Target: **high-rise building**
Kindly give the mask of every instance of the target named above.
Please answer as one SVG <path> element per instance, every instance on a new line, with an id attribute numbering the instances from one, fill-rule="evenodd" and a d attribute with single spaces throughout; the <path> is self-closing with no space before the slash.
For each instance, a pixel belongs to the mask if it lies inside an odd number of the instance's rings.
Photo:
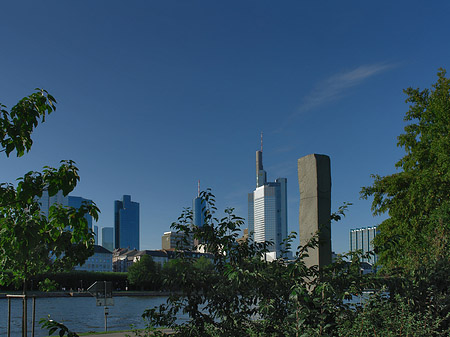
<path id="1" fill-rule="evenodd" d="M 116 200 L 114 203 L 114 216 L 115 248 L 126 248 L 139 250 L 139 203 L 131 201 L 131 195 L 124 195 L 122 200 Z"/>
<path id="2" fill-rule="evenodd" d="M 114 228 L 112 227 L 103 227 L 102 230 L 102 246 L 110 251 L 113 251 L 114 247 Z"/>
<path id="3" fill-rule="evenodd" d="M 273 245 L 268 249 L 272 254 L 272 258 L 276 258 L 281 257 L 281 253 L 283 240 L 287 237 L 287 178 L 279 178 L 272 182 L 267 182 L 267 175 L 263 168 L 262 159 L 262 149 L 256 152 L 256 188 L 253 193 L 248 193 L 248 221 L 249 235 L 256 242 L 272 241 Z"/>
<path id="4" fill-rule="evenodd" d="M 67 199 L 67 204 L 69 207 L 73 207 L 77 209 L 80 208 L 83 203 L 88 204 L 92 204 L 92 200 L 87 199 L 80 197 L 72 196 L 68 196 Z M 93 226 L 92 220 L 92 216 L 86 213 L 85 217 L 88 223 L 88 227 L 91 228 L 94 233 L 95 243 L 96 246 L 98 243 L 98 226 Z M 57 195 L 60 193 L 59 191 Z"/>
<path id="5" fill-rule="evenodd" d="M 373 242 L 372 242 L 376 235 L 377 235 L 378 231 L 376 226 L 371 226 L 373 227 L 368 227 L 352 229 L 350 231 L 350 252 L 362 251 L 363 255 L 374 251 Z M 372 264 L 376 263 L 378 260 L 378 255 L 370 255 L 367 257 L 363 257 L 360 262 L 366 262 Z"/>
<path id="6" fill-rule="evenodd" d="M 38 199 L 41 206 L 41 211 L 48 219 L 50 207 L 54 205 L 59 204 L 63 206 L 73 207 L 77 209 L 80 208 L 83 203 L 88 204 L 93 204 L 92 200 L 80 197 L 74 196 L 64 196 L 62 191 L 58 191 L 54 196 L 49 197 L 48 192 L 44 190 L 42 197 Z M 95 244 L 98 244 L 98 226 L 93 226 L 93 220 L 91 215 L 85 213 L 85 219 L 87 220 L 88 226 L 93 232 L 95 236 Z"/>
<path id="7" fill-rule="evenodd" d="M 198 227 L 202 227 L 204 223 L 205 219 L 204 215 L 205 202 L 200 196 L 200 180 L 198 183 L 198 192 L 197 197 L 193 199 L 193 204 L 192 208 L 193 212 L 193 224 Z"/>

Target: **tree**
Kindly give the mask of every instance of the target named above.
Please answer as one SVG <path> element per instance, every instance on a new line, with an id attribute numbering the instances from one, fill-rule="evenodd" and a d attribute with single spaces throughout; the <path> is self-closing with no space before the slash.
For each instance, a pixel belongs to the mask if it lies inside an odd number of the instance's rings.
<path id="1" fill-rule="evenodd" d="M 294 262 L 290 263 L 282 259 L 270 263 L 263 258 L 269 247 L 270 242 L 258 243 L 249 240 L 239 244 L 235 241 L 239 236 L 243 219 L 234 215 L 232 208 L 225 210 L 225 216 L 219 219 L 215 215 L 214 197 L 209 190 L 200 194 L 203 200 L 205 222 L 202 227 L 192 226 L 192 213 L 189 209 L 184 211 L 172 228 L 198 240 L 206 251 L 212 254 L 213 263 L 193 259 L 182 253 L 166 267 L 164 283 L 166 288 L 174 291 L 166 303 L 157 308 L 147 310 L 143 316 L 149 320 L 149 329 L 158 326 L 168 326 L 174 329 L 177 336 L 294 336 L 333 335 L 339 320 L 354 314 L 349 305 L 343 301 L 354 293 L 361 292 L 365 284 L 366 277 L 360 275 L 359 260 L 355 259 L 349 264 L 341 259 L 330 267 L 319 270 L 317 266 L 307 267 L 304 261 L 309 248 L 316 247 L 319 242 L 318 235 L 314 236 L 308 245 L 299 249 Z M 189 315 L 189 320 L 181 322 L 176 320 L 176 315 L 180 312 Z M 291 235 L 287 241 L 292 240 L 295 235 Z M 338 213 L 333 218 L 338 219 Z"/>
<path id="2" fill-rule="evenodd" d="M 78 209 L 56 205 L 50 207 L 48 219 L 42 214 L 38 200 L 46 190 L 51 197 L 61 190 L 65 196 L 74 189 L 79 179 L 78 170 L 73 161 L 62 161 L 59 168 L 44 167 L 43 172 L 29 172 L 19 179 L 16 187 L 10 183 L 0 183 L 0 284 L 22 284 L 23 294 L 27 294 L 27 282 L 32 276 L 42 273 L 69 270 L 74 266 L 83 263 L 93 252 L 94 236 L 84 216 L 89 213 L 94 219 L 98 218 L 98 209 L 95 204 L 84 204 Z M 19 157 L 31 149 L 32 143 L 31 134 L 39 122 L 44 122 L 46 116 L 55 110 L 55 99 L 44 90 L 39 89 L 34 93 L 22 99 L 8 112 L 5 105 L 0 104 L 0 151 L 8 156 L 15 150 Z M 22 334 L 26 336 L 26 301 L 24 301 L 24 309 Z"/>
<path id="3" fill-rule="evenodd" d="M 0 103 L 0 144 L 2 148 L 0 152 L 5 152 L 7 156 L 14 150 L 16 150 L 18 158 L 30 150 L 33 142 L 31 138 L 31 134 L 39 122 L 44 122 L 46 116 L 55 110 L 56 100 L 45 90 L 36 88 L 36 92 L 22 99 L 12 108 L 10 113 L 6 110 L 4 105 Z"/>
<path id="4" fill-rule="evenodd" d="M 411 104 L 403 120 L 410 123 L 404 127 L 405 132 L 399 136 L 397 146 L 405 148 L 406 155 L 395 164 L 399 172 L 386 176 L 373 175 L 374 181 L 371 186 L 362 188 L 361 198 L 373 197 L 372 210 L 374 215 L 386 213 L 390 216 L 378 226 L 379 234 L 374 241 L 379 257 L 379 262 L 385 270 L 393 271 L 397 268 L 413 270 L 420 266 L 432 263 L 449 254 L 450 224 L 450 80 L 445 77 L 447 71 L 440 69 L 437 75 L 438 79 L 431 89 L 422 90 L 410 88 L 403 90 L 407 96 L 406 102 Z"/>
<path id="5" fill-rule="evenodd" d="M 16 188 L 11 184 L 0 184 L 0 284 L 19 283 L 23 285 L 23 293 L 26 294 L 27 288 L 27 282 L 31 277 L 41 273 L 71 270 L 73 266 L 81 264 L 93 253 L 94 236 L 88 224 L 84 214 L 90 214 L 94 219 L 98 219 L 98 210 L 95 204 L 83 204 L 80 208 L 66 207 L 59 205 L 54 205 L 50 207 L 48 219 L 41 211 L 38 199 L 46 189 L 50 196 L 55 194 L 61 189 L 66 196 L 74 188 L 79 179 L 78 170 L 72 161 L 63 161 L 59 169 L 46 167 L 42 173 L 36 172 L 29 172 L 20 180 Z"/>
<path id="6" fill-rule="evenodd" d="M 159 279 L 160 269 L 158 264 L 154 262 L 152 258 L 147 255 L 143 255 L 139 260 L 129 267 L 128 272 L 128 281 L 133 285 L 137 286 L 141 288 L 141 290 L 155 288 L 159 283 Z"/>

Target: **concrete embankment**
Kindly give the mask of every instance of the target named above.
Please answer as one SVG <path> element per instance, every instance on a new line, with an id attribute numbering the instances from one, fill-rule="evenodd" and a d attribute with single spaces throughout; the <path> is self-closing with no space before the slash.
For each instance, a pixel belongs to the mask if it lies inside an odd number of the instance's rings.
<path id="1" fill-rule="evenodd" d="M 50 292 L 37 292 L 31 291 L 27 293 L 30 297 L 34 296 L 38 298 L 45 297 L 89 297 L 93 295 L 85 291 L 76 292 L 72 291 Z M 119 291 L 117 292 L 113 292 L 113 297 L 124 296 L 168 296 L 172 293 L 169 292 L 153 291 Z M 17 292 L 11 292 L 9 293 L 0 293 L 0 299 L 7 299 L 6 295 L 11 294 L 17 295 L 22 294 Z"/>
<path id="2" fill-rule="evenodd" d="M 135 336 L 134 332 L 130 331 L 126 332 L 119 332 L 105 333 L 88 335 L 84 335 L 81 337 L 120 337 L 133 336 L 131 337 Z M 162 329 L 162 331 L 168 335 L 170 335 L 174 332 L 172 330 L 168 329 Z"/>

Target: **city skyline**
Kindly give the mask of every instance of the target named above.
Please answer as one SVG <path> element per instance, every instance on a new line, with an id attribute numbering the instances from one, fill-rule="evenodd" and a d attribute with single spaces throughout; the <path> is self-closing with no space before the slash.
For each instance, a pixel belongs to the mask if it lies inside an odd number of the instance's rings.
<path id="1" fill-rule="evenodd" d="M 405 125 L 403 117 L 408 108 L 403 91 L 406 87 L 429 88 L 434 81 L 439 67 L 449 68 L 450 48 L 441 38 L 449 30 L 447 16 L 450 6 L 445 0 L 425 4 L 420 1 L 324 3 L 289 1 L 231 1 L 224 3 L 198 0 L 191 2 L 154 2 L 138 1 L 127 4 L 116 0 L 87 3 L 66 3 L 50 0 L 46 6 L 31 0 L 2 3 L 1 38 L 0 73 L 0 102 L 9 109 L 38 86 L 48 90 L 57 100 L 57 109 L 34 131 L 32 151 L 20 158 L 1 158 L 2 182 L 13 182 L 30 170 L 41 171 L 45 165 L 56 167 L 62 159 L 73 159 L 79 168 L 80 181 L 73 194 L 93 200 L 101 211 L 96 226 L 112 227 L 114 223 L 114 199 L 126 193 L 140 202 L 141 249 L 154 249 L 160 246 L 162 236 L 185 208 L 191 206 L 198 180 L 216 196 L 219 219 L 225 207 L 233 207 L 238 216 L 247 219 L 247 193 L 254 189 L 254 158 L 248 154 L 259 148 L 259 134 L 264 131 L 265 169 L 274 177 L 287 177 L 288 232 L 298 231 L 298 206 L 297 159 L 312 153 L 326 154 L 331 158 L 332 212 L 347 202 L 353 203 L 344 219 L 332 225 L 332 247 L 337 253 L 349 251 L 349 229 L 377 225 L 386 217 L 372 217 L 371 201 L 358 198 L 361 187 L 372 184 L 371 174 L 387 175 L 396 172 L 394 165 L 405 153 L 395 145 Z"/>

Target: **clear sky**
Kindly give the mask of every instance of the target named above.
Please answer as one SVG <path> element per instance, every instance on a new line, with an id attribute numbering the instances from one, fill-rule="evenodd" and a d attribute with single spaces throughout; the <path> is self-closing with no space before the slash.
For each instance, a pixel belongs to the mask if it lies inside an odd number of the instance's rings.
<path id="1" fill-rule="evenodd" d="M 34 132 L 34 144 L 30 153 L 19 159 L 0 157 L 0 182 L 11 182 L 30 170 L 41 170 L 44 165 L 57 166 L 61 159 L 74 159 L 80 168 L 81 182 L 72 194 L 94 200 L 101 210 L 98 226 L 113 226 L 113 203 L 127 193 L 141 205 L 141 249 L 160 249 L 162 235 L 179 216 L 183 208 L 191 206 L 200 178 L 202 188 L 210 187 L 217 198 L 219 209 L 234 207 L 238 215 L 247 218 L 247 193 L 255 189 L 255 152 L 260 146 L 260 132 L 264 133 L 264 166 L 270 182 L 284 176 L 288 179 L 289 231 L 298 231 L 298 205 L 297 159 L 312 152 L 331 156 L 332 184 L 332 206 L 334 211 L 345 202 L 352 202 L 347 217 L 332 227 L 333 251 L 347 252 L 350 228 L 377 225 L 382 219 L 371 215 L 370 202 L 358 199 L 361 187 L 371 184 L 370 173 L 389 174 L 395 172 L 394 164 L 404 152 L 396 147 L 396 138 L 404 129 L 403 115 L 408 109 L 402 89 L 410 86 L 424 88 L 435 82 L 438 67 L 450 67 L 450 2 L 446 1 L 209 1 L 154 1 L 146 0 L 126 1 L 22 1 L 2 1 L 0 8 L 0 102 L 10 107 L 37 87 L 46 88 L 58 100 L 57 111 Z"/>

